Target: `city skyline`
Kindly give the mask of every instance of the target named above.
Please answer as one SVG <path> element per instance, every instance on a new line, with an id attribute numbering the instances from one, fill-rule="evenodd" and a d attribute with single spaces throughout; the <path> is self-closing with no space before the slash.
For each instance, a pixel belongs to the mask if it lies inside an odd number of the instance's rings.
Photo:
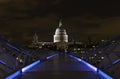
<path id="1" fill-rule="evenodd" d="M 58 23 L 60 19 L 62 19 L 64 28 L 67 30 L 69 37 L 69 39 L 73 39 L 78 41 L 87 40 L 88 37 L 92 37 L 94 39 L 92 40 L 97 40 L 110 38 L 111 39 L 119 35 L 120 33 L 119 28 L 120 30 L 120 11 L 119 13 L 120 6 L 118 2 L 112 1 L 114 2 L 96 1 L 87 1 L 73 0 L 75 1 L 69 0 L 50 0 L 52 1 L 46 0 L 40 0 L 42 1 L 34 0 L 16 0 L 18 1 L 10 0 L 0 0 L 1 7 L 0 8 L 1 13 L 0 14 L 0 24 L 1 28 L 0 31 L 0 35 L 4 35 L 8 38 L 17 42 L 31 42 L 33 38 L 34 32 L 37 32 L 40 41 L 52 41 L 53 39 L 52 35 L 53 35 L 55 30 L 58 26 Z"/>

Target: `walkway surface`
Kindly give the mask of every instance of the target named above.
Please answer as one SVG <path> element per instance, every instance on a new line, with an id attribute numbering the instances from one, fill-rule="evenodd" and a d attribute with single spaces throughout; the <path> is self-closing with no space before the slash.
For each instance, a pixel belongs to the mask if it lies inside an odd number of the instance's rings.
<path id="1" fill-rule="evenodd" d="M 37 65 L 26 71 L 20 75 L 13 79 L 103 79 L 101 78 L 100 78 L 98 74 L 92 69 L 83 63 L 73 58 L 68 55 L 58 55 L 44 62 L 40 63 Z"/>

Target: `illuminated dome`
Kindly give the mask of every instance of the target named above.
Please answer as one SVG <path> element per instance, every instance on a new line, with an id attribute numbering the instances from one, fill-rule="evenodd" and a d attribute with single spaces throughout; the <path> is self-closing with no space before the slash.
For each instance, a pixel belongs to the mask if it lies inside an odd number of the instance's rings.
<path id="1" fill-rule="evenodd" d="M 54 39 L 53 41 L 56 42 L 68 42 L 68 36 L 65 29 L 63 27 L 62 29 L 62 24 L 60 20 L 59 25 L 59 27 L 57 28 L 55 32 Z"/>
<path id="2" fill-rule="evenodd" d="M 61 27 L 58 27 L 55 32 L 55 35 L 66 35 L 67 34 L 65 29 Z"/>

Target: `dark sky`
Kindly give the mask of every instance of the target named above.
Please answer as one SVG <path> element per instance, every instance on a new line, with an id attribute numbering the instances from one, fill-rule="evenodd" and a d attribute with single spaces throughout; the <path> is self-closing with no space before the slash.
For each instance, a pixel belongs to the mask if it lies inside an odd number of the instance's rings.
<path id="1" fill-rule="evenodd" d="M 34 34 L 34 32 L 37 32 L 40 41 L 52 41 L 53 39 L 53 35 L 56 28 L 57 28 L 59 19 L 62 19 L 64 28 L 66 28 L 67 31 L 70 39 L 75 39 L 73 40 L 81 41 L 85 40 L 89 37 L 90 37 L 95 40 L 110 38 L 112 38 L 120 34 L 120 3 L 112 0 L 114 2 L 108 2 L 104 0 L 98 0 L 94 1 L 90 0 L 0 0 L 0 34 L 3 35 L 8 36 L 6 37 L 13 41 L 18 42 L 24 43 L 25 42 L 30 42 L 32 41 L 32 37 Z"/>

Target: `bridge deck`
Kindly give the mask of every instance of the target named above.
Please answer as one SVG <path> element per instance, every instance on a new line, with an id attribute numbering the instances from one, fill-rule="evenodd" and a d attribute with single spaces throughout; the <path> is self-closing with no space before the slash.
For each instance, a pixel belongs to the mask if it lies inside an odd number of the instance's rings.
<path id="1" fill-rule="evenodd" d="M 26 71 L 20 75 L 13 79 L 103 79 L 95 72 L 97 71 L 95 71 L 83 63 L 79 61 L 76 60 L 68 55 L 58 55 L 44 62 L 40 63 L 37 65 Z"/>

